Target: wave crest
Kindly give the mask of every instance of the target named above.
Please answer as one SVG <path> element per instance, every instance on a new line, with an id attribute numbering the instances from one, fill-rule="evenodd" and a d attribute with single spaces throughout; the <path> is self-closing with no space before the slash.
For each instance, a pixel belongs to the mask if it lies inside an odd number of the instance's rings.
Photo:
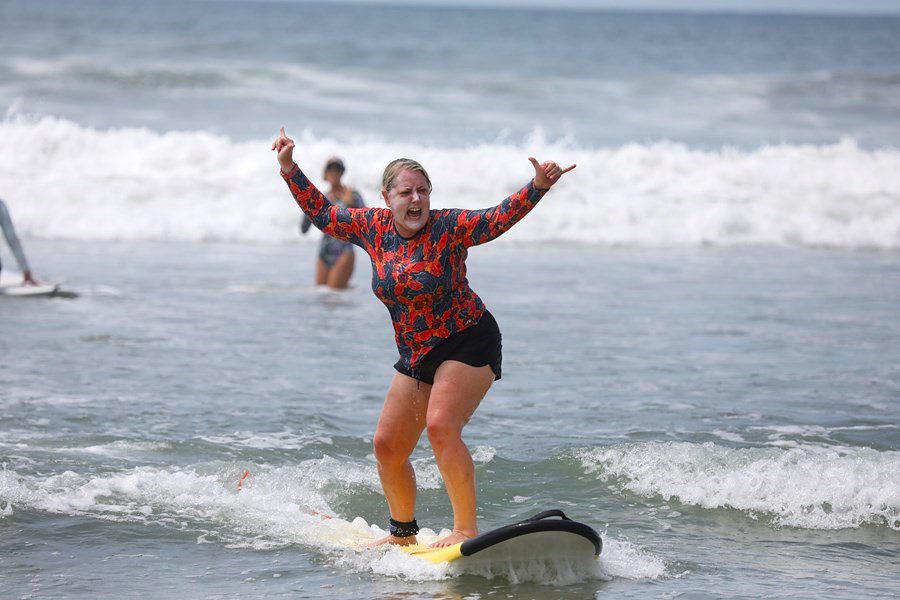
<path id="1" fill-rule="evenodd" d="M 579 163 L 577 168 L 545 199 L 532 216 L 515 227 L 501 242 L 570 242 L 603 245 L 663 246 L 750 245 L 900 249 L 900 149 L 865 150 L 850 140 L 831 145 L 775 145 L 752 150 L 702 150 L 675 143 L 629 144 L 614 148 L 578 148 L 566 142 L 548 142 L 538 133 L 521 143 L 499 142 L 467 147 L 446 148 L 363 139 L 344 142 L 304 133 L 298 135 L 298 161 L 316 179 L 328 155 L 341 154 L 348 166 L 348 182 L 359 189 L 370 205 L 380 205 L 378 187 L 383 166 L 396 156 L 415 156 L 428 168 L 435 186 L 433 205 L 469 208 L 491 206 L 528 181 L 532 173 L 527 156 Z M 14 119 L 0 124 L 0 188 L 23 235 L 78 240 L 170 240 L 280 243 L 297 240 L 298 211 L 279 176 L 268 140 L 240 142 L 200 131 L 157 133 L 144 129 L 95 130 L 61 119 L 47 117 L 35 122 Z"/>
<path id="2" fill-rule="evenodd" d="M 709 509 L 728 507 L 747 512 L 754 517 L 759 514 L 771 516 L 777 525 L 811 529 L 836 529 L 858 527 L 866 524 L 885 525 L 900 531 L 900 489 L 896 484 L 896 473 L 900 472 L 900 452 L 881 452 L 866 448 L 832 449 L 808 446 L 786 450 L 774 448 L 728 448 L 709 443 L 666 442 L 662 443 L 640 443 L 578 451 L 577 456 L 588 474 L 596 474 L 601 481 L 619 478 L 617 484 L 620 488 L 648 497 L 656 495 Z"/>

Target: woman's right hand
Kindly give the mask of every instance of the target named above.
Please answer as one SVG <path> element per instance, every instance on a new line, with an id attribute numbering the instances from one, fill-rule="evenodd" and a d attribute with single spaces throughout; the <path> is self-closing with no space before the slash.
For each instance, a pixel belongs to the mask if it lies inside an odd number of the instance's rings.
<path id="1" fill-rule="evenodd" d="M 292 154 L 295 144 L 293 140 L 287 136 L 282 126 L 279 133 L 275 139 L 272 146 L 272 150 L 277 152 L 277 159 L 281 168 L 284 173 L 288 173 L 293 168 L 294 162 Z"/>

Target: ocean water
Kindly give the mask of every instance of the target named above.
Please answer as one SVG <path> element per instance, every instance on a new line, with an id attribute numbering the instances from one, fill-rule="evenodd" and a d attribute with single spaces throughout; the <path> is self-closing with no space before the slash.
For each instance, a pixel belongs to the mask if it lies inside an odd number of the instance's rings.
<path id="1" fill-rule="evenodd" d="M 2 325 L 0 517 L 3 597 L 353 597 L 672 597 L 884 597 L 898 590 L 900 429 L 899 258 L 894 252 L 763 249 L 611 249 L 544 244 L 539 251 L 514 245 L 478 248 L 469 259 L 471 282 L 496 314 L 504 334 L 504 378 L 495 385 L 465 432 L 476 460 L 481 526 L 488 529 L 554 506 L 602 531 L 605 546 L 598 564 L 512 570 L 493 564 L 489 576 L 424 566 L 399 553 L 345 551 L 338 540 L 366 533 L 357 517 L 383 527 L 387 516 L 371 452 L 371 436 L 395 358 L 387 313 L 367 289 L 369 267 L 358 268 L 348 293 L 315 290 L 309 253 L 288 245 L 238 245 L 144 242 L 33 241 L 32 260 L 83 294 L 78 300 L 4 301 Z M 413 454 L 420 488 L 418 519 L 435 532 L 450 525 L 449 508 L 427 440 Z"/>
<path id="2" fill-rule="evenodd" d="M 898 18 L 405 8 L 272 2 L 7 2 L 0 9 L 0 187 L 37 276 L 80 292 L 77 300 L 0 300 L 0 598 L 302 598 L 544 598 L 891 597 L 900 594 L 900 48 Z M 486 530 L 555 506 L 600 530 L 605 544 L 599 562 L 463 569 L 426 566 L 396 550 L 355 552 L 343 543 L 375 535 L 387 520 L 370 440 L 396 356 L 388 314 L 369 291 L 370 267 L 360 252 L 349 292 L 327 292 L 311 286 L 316 235 L 298 237 L 298 212 L 278 175 L 269 144 L 281 124 L 298 139 L 297 160 L 314 176 L 331 153 L 346 159 L 348 181 L 375 205 L 382 166 L 401 154 L 420 159 L 432 175 L 435 206 L 483 207 L 500 200 L 531 177 L 528 155 L 579 163 L 526 220 L 468 258 L 470 283 L 496 315 L 504 335 L 504 372 L 465 431 L 477 470 L 481 527 Z M 426 439 L 413 454 L 420 490 L 418 518 L 434 534 L 451 524 L 449 506 Z M 7 247 L 1 246 L 4 284 L 17 279 Z"/>
<path id="3" fill-rule="evenodd" d="M 149 6 L 130 1 L 86 0 L 82 2 L 6 0 L 0 10 L 0 104 L 17 112 L 63 116 L 92 127 L 147 127 L 160 131 L 201 129 L 245 140 L 272 136 L 273 123 L 308 129 L 318 137 L 407 141 L 456 146 L 507 140 L 517 143 L 539 129 L 552 139 L 568 139 L 591 147 L 668 139 L 709 147 L 796 143 L 832 143 L 849 136 L 867 147 L 895 146 L 900 135 L 900 17 L 754 16 L 362 6 L 292 2 L 162 1 Z"/>

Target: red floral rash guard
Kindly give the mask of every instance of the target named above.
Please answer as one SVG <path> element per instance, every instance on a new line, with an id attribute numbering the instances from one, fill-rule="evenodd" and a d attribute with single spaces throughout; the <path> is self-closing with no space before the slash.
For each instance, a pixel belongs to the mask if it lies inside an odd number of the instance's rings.
<path id="1" fill-rule="evenodd" d="M 415 369 L 429 351 L 450 336 L 478 323 L 485 310 L 484 302 L 470 289 L 466 276 L 467 248 L 494 240 L 524 217 L 547 192 L 536 188 L 533 181 L 496 206 L 480 210 L 447 209 L 431 210 L 426 225 L 410 238 L 405 238 L 396 231 L 391 210 L 387 208 L 349 208 L 333 204 L 311 183 L 295 164 L 289 173 L 281 172 L 296 202 L 317 228 L 329 235 L 358 245 L 368 253 L 372 263 L 372 290 L 390 312 L 402 365 Z"/>

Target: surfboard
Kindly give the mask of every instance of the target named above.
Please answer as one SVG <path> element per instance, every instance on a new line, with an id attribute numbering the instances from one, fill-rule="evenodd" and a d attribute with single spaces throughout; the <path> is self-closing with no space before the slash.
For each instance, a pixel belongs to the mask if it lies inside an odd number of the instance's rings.
<path id="1" fill-rule="evenodd" d="M 62 289 L 57 285 L 7 285 L 5 286 L 0 286 L 0 296 L 15 297 L 52 297 L 73 298 L 78 297 L 76 293 L 71 291 Z"/>
<path id="2" fill-rule="evenodd" d="M 597 558 L 602 550 L 602 541 L 598 533 L 588 525 L 569 519 L 560 509 L 541 512 L 527 519 L 486 532 L 476 537 L 446 548 L 432 548 L 420 545 L 402 546 L 401 549 L 414 556 L 435 564 L 442 563 L 451 563 L 468 557 L 492 560 L 520 561 L 551 560 L 570 558 Z"/>

